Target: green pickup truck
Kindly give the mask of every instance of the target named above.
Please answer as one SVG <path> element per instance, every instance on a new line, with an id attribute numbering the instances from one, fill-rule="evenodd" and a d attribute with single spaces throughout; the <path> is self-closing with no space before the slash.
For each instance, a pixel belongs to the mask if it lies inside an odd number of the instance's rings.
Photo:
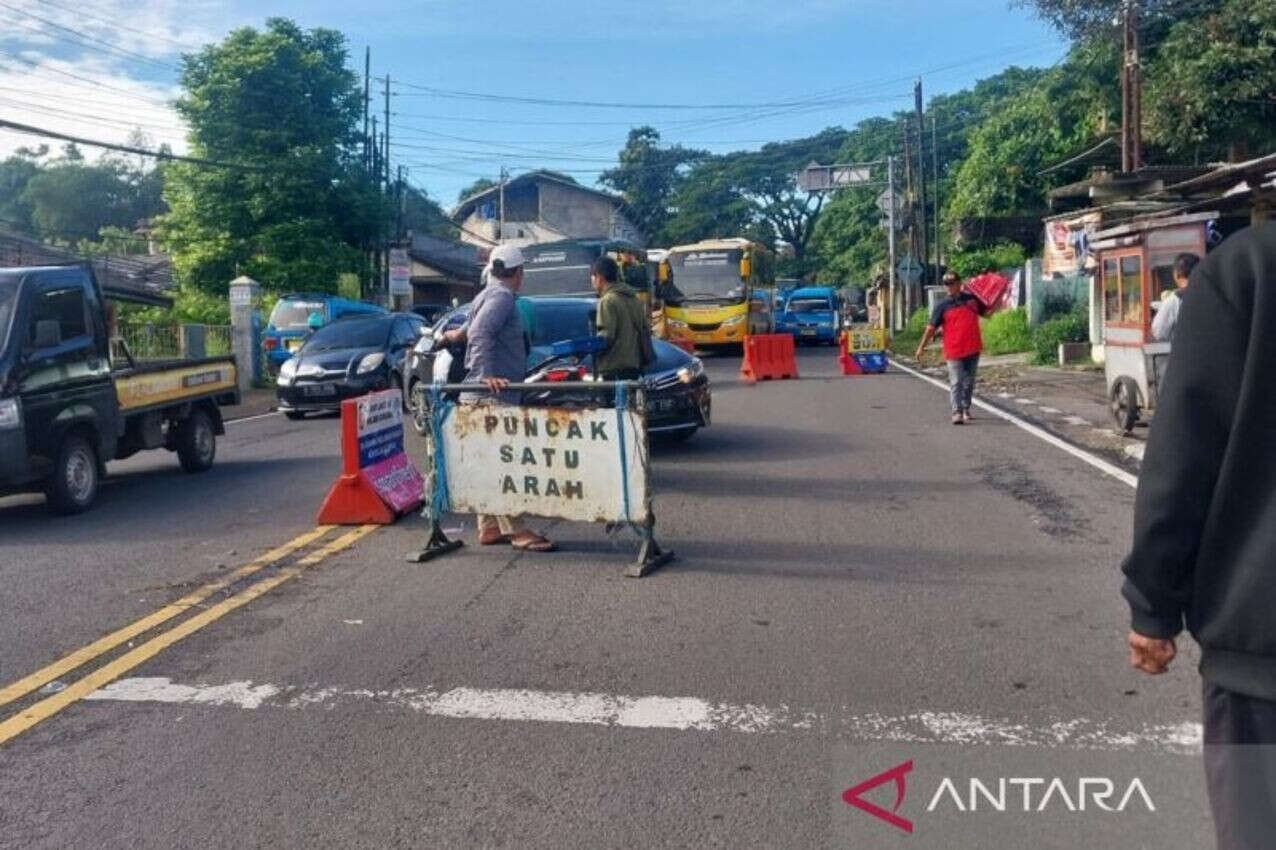
<path id="1" fill-rule="evenodd" d="M 141 450 L 163 448 L 176 452 L 183 470 L 196 473 L 212 466 L 216 451 L 216 435 L 224 433 L 220 405 L 239 402 L 234 357 L 135 363 L 125 350 L 113 363 L 106 303 L 107 297 L 88 266 L 0 268 L 0 493 L 45 492 L 51 508 L 63 513 L 81 513 L 93 504 L 108 460 L 125 458 Z"/>

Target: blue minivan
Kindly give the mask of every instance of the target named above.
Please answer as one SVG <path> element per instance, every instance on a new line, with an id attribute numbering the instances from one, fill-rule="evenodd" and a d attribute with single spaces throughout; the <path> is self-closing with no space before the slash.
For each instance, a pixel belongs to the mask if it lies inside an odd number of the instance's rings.
<path id="1" fill-rule="evenodd" d="M 818 342 L 831 345 L 837 341 L 839 319 L 837 291 L 832 287 L 801 287 L 788 293 L 782 308 L 777 315 L 775 332 L 792 334 L 797 342 Z"/>
<path id="2" fill-rule="evenodd" d="M 271 374 L 277 374 L 280 368 L 301 346 L 310 332 L 337 319 L 350 315 L 384 314 L 389 312 L 381 306 L 322 293 L 293 293 L 281 297 L 274 306 L 263 334 L 262 347 L 265 354 L 266 366 Z"/>

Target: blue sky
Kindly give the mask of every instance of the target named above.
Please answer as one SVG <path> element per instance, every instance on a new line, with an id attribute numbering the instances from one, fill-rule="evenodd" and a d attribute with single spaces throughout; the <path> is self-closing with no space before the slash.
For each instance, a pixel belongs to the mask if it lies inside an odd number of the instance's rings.
<path id="1" fill-rule="evenodd" d="M 0 117 L 103 139 L 122 139 L 134 123 L 153 139 L 181 146 L 181 124 L 165 103 L 175 92 L 177 54 L 240 25 L 259 25 L 270 15 L 344 31 L 360 71 L 365 44 L 372 49 L 374 75 L 392 75 L 392 159 L 410 167 L 412 180 L 446 205 L 476 177 L 543 166 L 570 172 L 590 184 L 622 145 L 629 126 L 650 123 L 668 140 L 720 152 L 801 136 L 910 106 L 912 79 L 921 75 L 928 95 L 960 89 L 1009 65 L 1050 65 L 1067 46 L 1045 23 L 1001 0 L 819 0 L 786 6 L 749 0 L 651 0 L 639 4 L 578 0 L 549 3 L 366 0 L 359 4 L 326 0 L 231 0 L 0 0 Z M 739 105 L 819 101 L 799 107 L 707 109 L 627 108 L 518 104 L 443 95 L 420 88 L 491 95 L 632 104 Z M 0 130 L 0 154 L 30 141 Z"/>

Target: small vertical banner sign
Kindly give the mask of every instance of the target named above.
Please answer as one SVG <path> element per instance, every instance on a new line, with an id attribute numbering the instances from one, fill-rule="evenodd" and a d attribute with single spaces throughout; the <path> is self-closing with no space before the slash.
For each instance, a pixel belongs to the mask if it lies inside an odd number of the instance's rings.
<path id="1" fill-rule="evenodd" d="M 342 402 L 341 415 L 342 473 L 330 490 L 316 519 L 319 524 L 390 524 L 396 517 L 421 506 L 424 496 L 424 482 L 422 476 L 405 454 L 401 394 L 395 390 L 385 390 Z"/>

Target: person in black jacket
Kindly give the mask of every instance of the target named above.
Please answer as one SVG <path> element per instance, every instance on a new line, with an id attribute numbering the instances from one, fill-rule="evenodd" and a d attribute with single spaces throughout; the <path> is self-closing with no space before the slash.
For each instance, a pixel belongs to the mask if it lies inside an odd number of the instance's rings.
<path id="1" fill-rule="evenodd" d="M 1276 840 L 1276 716 L 1276 391 L 1276 223 L 1259 223 L 1231 237 L 1199 263 L 1185 292 L 1171 359 L 1146 448 L 1136 499 L 1132 550 L 1124 564 L 1123 593 L 1131 609 L 1130 655 L 1134 667 L 1151 674 L 1163 673 L 1176 655 L 1175 638 L 1185 626 L 1201 646 L 1206 777 L 1220 848 L 1271 848 Z"/>

